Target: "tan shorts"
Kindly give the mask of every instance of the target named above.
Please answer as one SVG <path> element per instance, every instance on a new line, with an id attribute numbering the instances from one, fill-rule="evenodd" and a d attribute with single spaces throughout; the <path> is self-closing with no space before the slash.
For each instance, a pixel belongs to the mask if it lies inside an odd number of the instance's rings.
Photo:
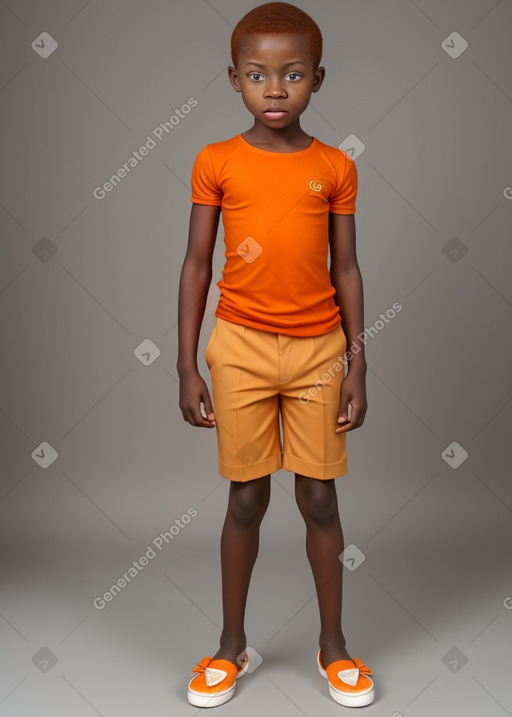
<path id="1" fill-rule="evenodd" d="M 298 337 L 264 331 L 237 324 L 218 318 L 205 350 L 205 359 L 211 374 L 214 410 L 216 421 L 219 472 L 221 476 L 236 481 L 246 481 L 265 476 L 282 468 L 313 478 L 330 479 L 347 473 L 346 433 L 336 433 L 341 387 L 344 377 L 343 356 L 346 350 L 346 337 L 341 325 L 327 334 L 313 337 Z M 280 420 L 283 434 L 281 443 Z"/>

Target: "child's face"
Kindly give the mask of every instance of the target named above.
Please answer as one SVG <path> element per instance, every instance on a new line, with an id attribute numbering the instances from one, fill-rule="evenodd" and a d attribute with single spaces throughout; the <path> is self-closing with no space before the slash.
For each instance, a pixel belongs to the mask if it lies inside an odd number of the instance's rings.
<path id="1" fill-rule="evenodd" d="M 237 67 L 229 67 L 229 76 L 234 89 L 241 93 L 245 105 L 257 121 L 268 127 L 282 129 L 297 121 L 309 104 L 311 93 L 319 90 L 326 72 L 322 66 L 314 71 L 306 37 L 302 35 L 278 34 L 280 35 L 252 34 L 242 38 Z M 271 112 L 272 106 L 284 111 Z"/>

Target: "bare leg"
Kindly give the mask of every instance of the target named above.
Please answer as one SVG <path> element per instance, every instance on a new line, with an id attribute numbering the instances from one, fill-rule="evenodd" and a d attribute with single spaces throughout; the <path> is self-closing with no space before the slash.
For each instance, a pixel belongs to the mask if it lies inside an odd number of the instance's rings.
<path id="1" fill-rule="evenodd" d="M 320 615 L 321 629 L 319 643 L 326 666 L 339 659 L 352 659 L 345 646 L 345 639 L 341 627 L 343 566 L 339 557 L 344 548 L 343 535 L 339 515 L 336 491 L 334 480 L 320 480 L 296 474 L 295 481 L 295 492 L 297 504 L 306 524 L 306 551 L 313 573 L 317 594 Z"/>
<path id="2" fill-rule="evenodd" d="M 220 647 L 214 657 L 229 660 L 238 666 L 237 658 L 247 646 L 244 625 L 245 611 L 250 580 L 259 549 L 259 528 L 270 501 L 270 474 L 261 478 L 245 482 L 231 481 L 228 504 L 221 540 L 222 588 L 223 612 L 223 628 L 220 640 Z"/>

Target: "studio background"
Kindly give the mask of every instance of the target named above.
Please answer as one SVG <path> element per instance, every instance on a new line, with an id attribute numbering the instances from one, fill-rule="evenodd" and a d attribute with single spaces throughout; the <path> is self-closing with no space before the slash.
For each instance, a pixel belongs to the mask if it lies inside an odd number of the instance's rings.
<path id="1" fill-rule="evenodd" d="M 230 35 L 238 19 L 259 2 L 229 0 L 66 2 L 7 1 L 1 3 L 0 132 L 2 146 L 0 306 L 2 333 L 0 408 L 1 460 L 0 713 L 6 717 L 199 714 L 186 700 L 186 684 L 197 661 L 216 652 L 221 625 L 220 538 L 229 485 L 217 472 L 216 433 L 185 424 L 179 409 L 176 364 L 178 279 L 187 243 L 192 162 L 202 147 L 249 129 L 253 120 L 227 80 Z M 512 93 L 512 3 L 508 0 L 343 0 L 295 2 L 315 19 L 323 33 L 326 80 L 302 118 L 303 130 L 324 142 L 352 150 L 358 168 L 357 245 L 365 292 L 365 326 L 379 328 L 367 342 L 368 410 L 364 426 L 347 434 L 348 474 L 336 480 L 344 536 L 354 558 L 344 572 L 343 624 L 348 650 L 374 669 L 376 698 L 365 714 L 423 717 L 430 714 L 499 717 L 512 712 L 509 664 L 512 635 L 511 341 Z M 313 579 L 305 552 L 305 527 L 294 500 L 292 473 L 273 474 L 271 504 L 262 524 L 260 550 L 249 592 L 246 626 L 249 646 L 263 661 L 239 685 L 224 713 L 300 715 L 340 714 L 316 668 L 319 622 Z M 214 279 L 201 335 L 200 368 L 209 384 L 203 353 L 212 326 L 224 253 L 221 222 L 215 254 Z M 96 602 L 152 545 L 155 555 L 111 601 Z M 154 145 L 111 191 L 99 190 L 150 138 Z M 379 317 L 396 302 L 403 308 L 380 329 Z"/>

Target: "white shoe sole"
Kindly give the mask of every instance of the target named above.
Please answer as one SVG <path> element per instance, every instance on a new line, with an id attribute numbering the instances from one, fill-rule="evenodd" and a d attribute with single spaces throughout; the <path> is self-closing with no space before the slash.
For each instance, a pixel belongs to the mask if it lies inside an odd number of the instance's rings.
<path id="1" fill-rule="evenodd" d="M 236 685 L 236 681 L 247 672 L 249 665 L 249 661 L 248 659 L 246 665 L 237 673 L 234 684 L 228 689 L 221 692 L 214 693 L 210 695 L 198 692 L 194 690 L 190 687 L 192 681 L 195 679 L 196 675 L 193 676 L 189 682 L 188 687 L 188 702 L 194 706 L 208 708 L 222 705 L 231 699 L 235 691 Z"/>
<path id="2" fill-rule="evenodd" d="M 330 682 L 328 682 L 330 695 L 339 705 L 350 707 L 360 707 L 370 705 L 374 700 L 374 691 L 373 682 L 369 676 L 365 675 L 372 682 L 372 686 L 365 691 L 357 694 L 343 692 L 332 686 Z M 317 655 L 317 664 L 321 675 L 328 680 L 328 677 L 326 672 L 321 665 L 319 658 L 320 652 Z"/>

